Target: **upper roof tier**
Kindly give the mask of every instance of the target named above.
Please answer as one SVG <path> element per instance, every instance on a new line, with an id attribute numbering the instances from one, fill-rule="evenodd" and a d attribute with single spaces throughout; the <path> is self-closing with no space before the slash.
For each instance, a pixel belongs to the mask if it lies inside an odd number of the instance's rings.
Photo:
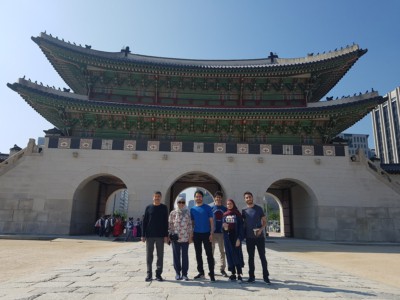
<path id="1" fill-rule="evenodd" d="M 280 58 L 272 53 L 267 58 L 259 59 L 225 60 L 203 60 L 168 58 L 142 55 L 130 53 L 129 48 L 123 49 L 119 52 L 107 52 L 95 50 L 88 46 L 82 47 L 51 36 L 42 32 L 39 37 L 32 37 L 33 42 L 37 43 L 58 73 L 75 93 L 86 95 L 93 99 L 106 88 L 111 89 L 114 95 L 123 95 L 140 83 L 148 89 L 153 89 L 155 95 L 167 94 L 169 89 L 174 88 L 178 90 L 178 95 L 189 95 L 184 89 L 201 89 L 202 96 L 212 96 L 220 90 L 229 91 L 231 98 L 237 99 L 239 108 L 254 93 L 258 92 L 257 97 L 268 99 L 275 98 L 279 100 L 281 95 L 292 95 L 297 99 L 303 99 L 303 107 L 306 103 L 319 101 L 331 90 L 361 56 L 368 52 L 357 45 L 348 46 L 344 48 L 326 53 L 298 58 Z"/>

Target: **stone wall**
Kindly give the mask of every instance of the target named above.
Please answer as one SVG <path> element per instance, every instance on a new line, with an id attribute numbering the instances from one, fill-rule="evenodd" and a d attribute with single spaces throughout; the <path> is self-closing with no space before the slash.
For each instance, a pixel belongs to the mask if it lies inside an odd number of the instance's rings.
<path id="1" fill-rule="evenodd" d="M 302 238 L 341 241 L 373 241 L 400 242 L 400 195 L 370 172 L 363 161 L 351 161 L 348 156 L 319 155 L 269 154 L 233 153 L 219 152 L 215 153 L 166 151 L 154 150 L 129 151 L 123 150 L 52 148 L 44 147 L 42 152 L 23 156 L 10 168 L 0 176 L 0 234 L 78 234 L 94 225 L 96 209 L 93 201 L 96 197 L 96 187 L 91 180 L 101 175 L 111 175 L 120 179 L 127 187 L 129 194 L 129 215 L 140 218 L 146 206 L 151 203 L 153 190 L 159 190 L 165 195 L 169 195 L 171 187 L 179 178 L 191 172 L 199 172 L 208 175 L 220 184 L 227 198 L 235 199 L 239 207 L 244 207 L 243 192 L 248 190 L 253 192 L 255 201 L 261 204 L 266 190 L 275 183 L 279 181 L 289 182 L 292 210 L 293 237 Z"/>

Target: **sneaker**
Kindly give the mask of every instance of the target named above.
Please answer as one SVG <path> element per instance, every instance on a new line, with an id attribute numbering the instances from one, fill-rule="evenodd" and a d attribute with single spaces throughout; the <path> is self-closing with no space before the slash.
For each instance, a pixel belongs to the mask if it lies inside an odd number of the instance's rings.
<path id="1" fill-rule="evenodd" d="M 242 283 L 243 281 L 241 274 L 240 276 L 239 274 L 237 278 L 238 282 L 238 283 Z"/>
<path id="2" fill-rule="evenodd" d="M 215 282 L 216 281 L 215 278 L 214 274 L 209 273 L 210 280 L 211 282 Z"/>
<path id="3" fill-rule="evenodd" d="M 271 285 L 271 283 L 268 277 L 264 279 L 264 281 L 267 285 Z"/>
<path id="4" fill-rule="evenodd" d="M 247 283 L 254 283 L 255 282 L 255 278 L 253 277 L 249 277 L 247 281 Z"/>
<path id="5" fill-rule="evenodd" d="M 189 278 L 187 276 L 183 275 L 181 279 L 185 281 L 189 281 Z"/>
<path id="6" fill-rule="evenodd" d="M 175 277 L 175 280 L 181 280 L 182 278 L 178 273 Z"/>
<path id="7" fill-rule="evenodd" d="M 232 281 L 236 281 L 236 275 L 232 274 L 233 275 L 229 276 L 229 280 Z"/>
<path id="8" fill-rule="evenodd" d="M 221 270 L 221 272 L 220 272 L 223 277 L 228 277 L 228 274 L 224 271 L 226 270 Z"/>
<path id="9" fill-rule="evenodd" d="M 157 275 L 156 278 L 156 280 L 161 282 L 165 280 L 160 276 L 162 275 Z"/>
<path id="10" fill-rule="evenodd" d="M 201 279 L 205 278 L 204 274 L 202 273 L 197 274 L 199 275 L 194 276 L 194 279 Z"/>
<path id="11" fill-rule="evenodd" d="M 152 281 L 152 277 L 151 276 L 147 276 L 145 279 L 146 282 L 148 282 Z"/>

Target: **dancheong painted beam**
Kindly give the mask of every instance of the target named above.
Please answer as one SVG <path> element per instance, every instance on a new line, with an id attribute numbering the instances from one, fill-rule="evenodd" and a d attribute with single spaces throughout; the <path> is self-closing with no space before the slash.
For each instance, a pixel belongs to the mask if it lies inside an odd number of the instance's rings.
<path id="1" fill-rule="evenodd" d="M 273 144 L 326 144 L 336 135 L 362 118 L 384 99 L 375 91 L 330 101 L 320 101 L 366 51 L 354 45 L 326 53 L 299 58 L 283 59 L 272 53 L 269 57 L 262 59 L 232 60 L 196 60 L 156 57 L 133 54 L 127 48 L 115 53 L 95 50 L 89 46 L 81 47 L 43 33 L 38 37 L 32 38 L 39 46 L 50 62 L 70 88 L 63 91 L 43 86 L 24 79 L 8 86 L 17 92 L 38 112 L 67 136 L 99 138 L 218 142 L 265 142 Z"/>

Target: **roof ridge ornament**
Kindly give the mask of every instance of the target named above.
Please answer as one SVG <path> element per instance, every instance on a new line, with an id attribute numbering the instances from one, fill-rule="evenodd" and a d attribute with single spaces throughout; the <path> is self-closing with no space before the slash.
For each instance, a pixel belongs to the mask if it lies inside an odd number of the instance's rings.
<path id="1" fill-rule="evenodd" d="M 279 57 L 278 56 L 276 53 L 270 52 L 270 55 L 266 58 L 270 59 L 270 61 L 272 64 L 276 62 L 275 59 Z"/>
<path id="2" fill-rule="evenodd" d="M 126 46 L 125 49 L 121 49 L 121 52 L 125 54 L 125 57 L 127 57 L 127 55 L 131 52 L 129 46 Z"/>

